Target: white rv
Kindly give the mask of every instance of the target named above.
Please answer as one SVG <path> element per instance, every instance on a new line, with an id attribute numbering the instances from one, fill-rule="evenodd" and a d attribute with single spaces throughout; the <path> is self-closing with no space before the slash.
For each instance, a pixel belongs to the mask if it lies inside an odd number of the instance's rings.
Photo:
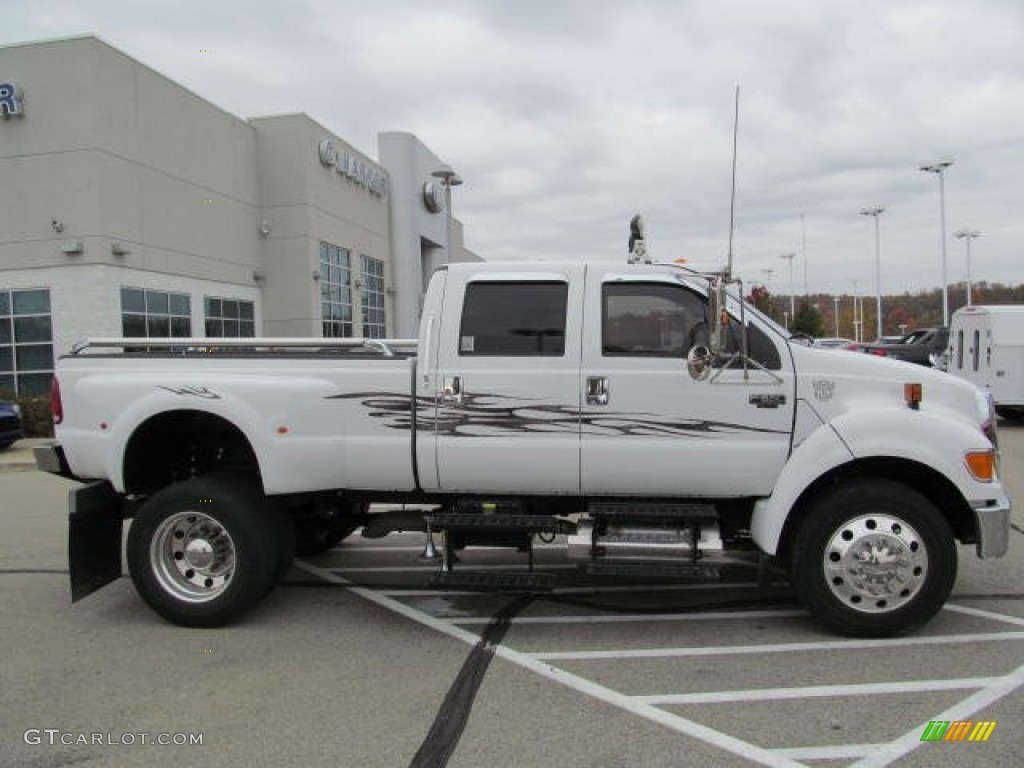
<path id="1" fill-rule="evenodd" d="M 1024 414 L 1024 305 L 1001 306 L 966 306 L 954 313 L 949 338 L 948 372 L 991 392 L 997 412 L 1005 418 L 1021 418 Z"/>

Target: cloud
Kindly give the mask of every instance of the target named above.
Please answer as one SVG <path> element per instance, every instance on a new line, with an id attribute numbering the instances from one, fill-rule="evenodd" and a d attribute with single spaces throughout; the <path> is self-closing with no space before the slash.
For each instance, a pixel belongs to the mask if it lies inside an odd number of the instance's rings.
<path id="1" fill-rule="evenodd" d="M 644 212 L 654 255 L 718 267 L 725 259 L 728 239 L 734 86 L 741 84 L 735 247 L 738 269 L 759 277 L 765 268 L 783 274 L 779 253 L 797 251 L 795 271 L 802 278 L 805 241 L 811 290 L 840 292 L 874 283 L 874 226 L 858 212 L 867 205 L 885 205 L 881 223 L 884 290 L 919 289 L 939 284 L 938 181 L 916 168 L 946 155 L 956 158 L 946 177 L 949 279 L 963 273 L 962 243 L 951 238 L 953 230 L 969 226 L 985 233 L 972 247 L 976 279 L 1022 283 L 1024 180 L 1018 170 L 1024 159 L 1024 61 L 1018 51 L 1024 35 L 1024 6 L 1012 0 L 899 0 L 842 4 L 805 0 L 635 0 L 630 4 L 605 0 L 551 2 L 483 0 L 398 1 L 314 0 L 285 4 L 259 0 L 242 5 L 188 0 L 65 2 L 31 5 L 1 33 L 8 42 L 91 31 L 239 117 L 305 111 L 367 153 L 374 155 L 378 131 L 412 130 L 465 178 L 454 201 L 470 246 L 487 258 L 624 259 L 628 217 Z"/>

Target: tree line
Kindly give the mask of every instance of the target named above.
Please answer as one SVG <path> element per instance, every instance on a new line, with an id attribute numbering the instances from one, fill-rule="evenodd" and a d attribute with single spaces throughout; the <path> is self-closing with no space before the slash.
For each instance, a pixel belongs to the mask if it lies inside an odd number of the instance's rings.
<path id="1" fill-rule="evenodd" d="M 816 337 L 837 336 L 854 339 L 854 303 L 852 294 L 843 294 L 838 297 L 838 333 L 835 296 L 830 294 L 812 294 L 796 297 L 796 317 L 791 320 L 789 329 Z M 898 295 L 882 295 L 883 335 L 901 335 L 920 328 L 942 326 L 943 313 L 941 289 L 937 288 L 929 291 L 908 292 Z M 1015 286 L 982 281 L 972 284 L 972 305 L 1001 305 L 1024 304 L 1024 283 Z M 772 295 L 764 285 L 755 285 L 747 299 L 780 324 L 784 324 L 790 305 L 790 295 Z M 863 340 L 873 340 L 876 334 L 876 297 L 864 295 L 860 299 L 863 315 Z M 962 282 L 948 286 L 950 317 L 958 309 L 966 305 L 966 284 Z"/>

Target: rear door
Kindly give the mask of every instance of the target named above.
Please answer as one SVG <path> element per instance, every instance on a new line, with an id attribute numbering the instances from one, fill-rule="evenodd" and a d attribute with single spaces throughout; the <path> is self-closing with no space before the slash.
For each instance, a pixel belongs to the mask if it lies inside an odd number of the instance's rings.
<path id="1" fill-rule="evenodd" d="M 449 270 L 438 340 L 436 387 L 438 395 L 435 435 L 439 487 L 445 491 L 489 493 L 555 493 L 575 494 L 579 492 L 579 373 L 582 325 L 583 264 L 532 272 L 501 272 L 482 264 L 477 271 Z"/>
<path id="2" fill-rule="evenodd" d="M 581 387 L 586 395 L 581 410 L 582 491 L 587 495 L 678 496 L 768 496 L 789 453 L 795 390 L 791 359 L 784 341 L 750 324 L 751 354 L 768 368 L 743 371 L 741 366 L 715 369 L 707 380 L 695 380 L 688 372 L 685 356 L 694 343 L 707 343 L 708 305 L 702 292 L 670 271 L 591 268 L 587 279 L 584 322 L 588 331 L 584 343 Z"/>

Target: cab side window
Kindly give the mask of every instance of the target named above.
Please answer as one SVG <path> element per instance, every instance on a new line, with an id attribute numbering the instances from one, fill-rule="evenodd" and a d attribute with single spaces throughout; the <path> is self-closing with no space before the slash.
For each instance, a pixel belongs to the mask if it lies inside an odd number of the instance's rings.
<path id="1" fill-rule="evenodd" d="M 534 357 L 564 357 L 568 293 L 568 284 L 563 282 L 502 282 L 475 282 L 467 285 L 463 307 L 459 340 L 459 356 Z"/>
<path id="2" fill-rule="evenodd" d="M 633 356 L 682 358 L 693 345 L 707 343 L 707 305 L 702 297 L 683 287 L 664 283 L 605 283 L 602 288 L 602 355 L 608 357 L 624 357 Z"/>

